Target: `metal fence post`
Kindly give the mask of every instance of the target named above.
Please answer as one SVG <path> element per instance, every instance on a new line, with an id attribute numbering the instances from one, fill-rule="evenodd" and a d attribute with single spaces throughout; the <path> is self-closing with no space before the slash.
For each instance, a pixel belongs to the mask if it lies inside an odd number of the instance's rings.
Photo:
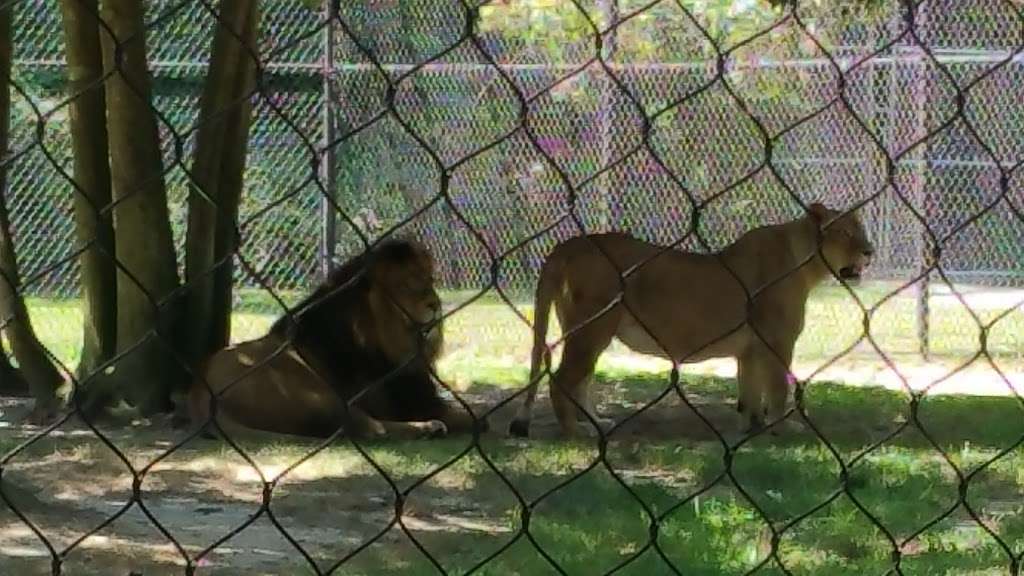
<path id="1" fill-rule="evenodd" d="M 875 64 L 870 67 L 871 73 L 874 77 L 874 85 L 882 85 L 881 90 L 872 90 L 872 110 L 876 116 L 881 115 L 886 136 L 885 142 L 889 145 L 895 140 L 897 132 L 895 128 L 894 99 L 898 92 L 897 76 L 899 72 L 899 65 L 894 62 L 885 65 Z M 876 255 L 882 263 L 881 268 L 893 269 L 899 266 L 898 259 L 893 257 L 893 228 L 892 219 L 897 216 L 897 212 L 892 209 L 891 201 L 882 195 L 877 203 L 876 224 L 875 232 L 879 235 L 875 243 L 877 247 Z"/>
<path id="2" fill-rule="evenodd" d="M 616 90 L 610 78 L 602 91 L 599 109 L 599 136 L 601 140 L 601 161 L 600 168 L 607 166 L 611 160 L 612 141 L 615 135 L 615 103 L 614 96 Z M 600 196 L 604 199 L 607 221 L 605 225 L 610 229 L 617 230 L 622 228 L 624 224 L 619 192 L 615 189 L 614 176 L 610 170 L 601 176 L 599 182 Z M 615 56 L 617 29 L 612 27 L 618 22 L 618 0 L 601 0 L 599 6 L 604 22 L 609 26 L 609 31 L 603 43 L 604 52 L 601 56 L 608 62 Z"/>
<path id="3" fill-rule="evenodd" d="M 928 115 L 929 91 L 932 86 L 927 77 L 926 66 L 927 61 L 921 47 L 914 44 L 914 54 L 912 61 L 914 68 L 914 81 L 912 87 L 912 98 L 915 108 L 914 140 L 918 140 L 926 135 L 928 131 L 927 123 Z M 919 353 L 926 360 L 930 358 L 929 319 L 929 284 L 931 272 L 928 272 L 915 286 L 915 314 Z M 921 209 L 923 218 L 926 223 L 930 220 L 929 200 L 925 184 L 926 173 L 929 168 L 927 161 L 927 142 L 912 154 L 912 188 L 910 195 Z M 921 258 L 920 272 L 927 270 L 932 264 L 931 252 L 928 248 L 928 238 L 926 232 L 914 235 L 913 239 L 915 256 Z M 921 5 L 915 18 L 915 24 L 920 25 L 926 18 L 926 7 Z"/>
<path id="4" fill-rule="evenodd" d="M 336 248 L 336 220 L 332 200 L 336 194 L 336 168 L 333 142 L 335 138 L 333 106 L 335 99 L 332 80 L 334 70 L 333 63 L 335 45 L 332 6 L 334 0 L 324 0 L 324 11 L 327 21 L 323 34 L 323 64 L 321 69 L 323 98 L 322 113 L 322 143 L 323 147 L 319 167 L 321 180 L 325 188 L 320 207 L 321 217 L 321 228 L 319 252 L 319 260 L 321 276 L 325 281 L 331 270 Z"/>

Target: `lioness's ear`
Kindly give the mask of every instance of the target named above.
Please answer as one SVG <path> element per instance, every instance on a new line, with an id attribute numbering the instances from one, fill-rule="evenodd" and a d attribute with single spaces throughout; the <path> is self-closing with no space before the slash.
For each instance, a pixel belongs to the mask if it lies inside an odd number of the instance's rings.
<path id="1" fill-rule="evenodd" d="M 809 205 L 808 208 L 810 214 L 817 222 L 824 222 L 828 218 L 830 210 L 823 204 L 818 202 L 816 202 Z"/>

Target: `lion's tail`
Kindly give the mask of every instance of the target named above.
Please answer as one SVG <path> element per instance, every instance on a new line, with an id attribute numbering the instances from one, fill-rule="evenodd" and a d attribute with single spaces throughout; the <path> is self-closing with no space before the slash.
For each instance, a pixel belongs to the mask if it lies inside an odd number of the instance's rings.
<path id="1" fill-rule="evenodd" d="M 542 267 L 535 295 L 534 306 L 533 341 L 531 353 L 531 364 L 529 382 L 527 386 L 523 403 L 512 422 L 509 431 L 512 436 L 527 437 L 533 408 L 542 371 L 550 367 L 550 354 L 546 340 L 549 322 L 549 317 L 554 295 L 557 290 L 561 267 L 557 257 L 552 253 Z"/>

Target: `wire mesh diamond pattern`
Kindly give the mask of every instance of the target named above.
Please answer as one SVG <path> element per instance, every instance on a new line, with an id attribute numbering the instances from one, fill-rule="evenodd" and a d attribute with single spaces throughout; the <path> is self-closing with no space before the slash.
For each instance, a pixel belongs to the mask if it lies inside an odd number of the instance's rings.
<path id="1" fill-rule="evenodd" d="M 836 326 L 820 341 L 801 340 L 797 355 L 814 348 L 820 360 L 795 377 L 794 406 L 785 417 L 807 423 L 800 461 L 780 457 L 787 444 L 763 431 L 735 436 L 721 428 L 721 410 L 681 367 L 636 377 L 645 395 L 615 384 L 613 393 L 628 409 L 591 440 L 565 445 L 497 438 L 478 425 L 471 436 L 422 451 L 335 435 L 289 453 L 228 438 L 215 456 L 191 457 L 196 434 L 149 442 L 101 425 L 66 426 L 81 406 L 4 450 L 0 465 L 0 499 L 12 517 L 10 536 L 44 549 L 44 574 L 88 573 L 88 552 L 121 545 L 129 557 L 163 557 L 157 568 L 188 574 L 263 570 L 258 551 L 270 567 L 324 574 L 415 574 L 1020 573 L 1024 558 L 1019 461 L 1024 441 L 1020 371 L 1024 301 L 1014 298 L 1024 281 L 1024 99 L 1024 5 L 1016 0 L 833 2 L 734 2 L 724 11 L 696 1 L 385 0 L 317 3 L 262 0 L 257 73 L 234 273 L 237 322 L 257 309 L 277 315 L 322 279 L 323 270 L 366 252 L 366 242 L 406 233 L 420 239 L 437 258 L 437 282 L 448 292 L 446 330 L 458 333 L 436 378 L 445 395 L 473 409 L 474 420 L 494 419 L 522 399 L 526 384 L 474 395 L 457 374 L 487 351 L 501 358 L 495 370 L 520 373 L 516 354 L 486 340 L 503 331 L 525 346 L 533 317 L 522 297 L 533 291 L 545 256 L 556 242 L 583 233 L 624 230 L 653 243 L 704 252 L 721 250 L 750 228 L 800 217 L 818 200 L 858 213 L 879 250 L 870 272 L 882 288 L 870 293 L 834 281 L 830 312 L 809 309 Z M 69 88 L 59 5 L 33 0 L 0 1 L 14 16 L 11 139 L 2 162 L 24 297 L 70 302 L 79 298 L 66 99 L 82 96 Z M 186 166 L 194 148 L 208 46 L 218 23 L 219 2 L 162 0 L 144 4 L 175 247 L 183 254 L 192 184 Z M 16 483 L 59 460 L 81 467 L 108 456 L 119 464 L 118 483 L 70 530 L 35 500 L 28 506 Z M 954 401 L 929 392 L 972 368 L 987 370 L 1010 403 L 992 404 L 990 418 L 1010 422 L 1012 441 L 952 450 Z M 833 392 L 809 393 L 807 384 L 840 365 L 854 352 L 870 359 L 900 392 L 877 405 L 872 424 L 854 423 L 856 443 L 829 427 L 846 409 Z M 955 359 L 935 366 L 925 387 L 910 385 L 914 303 L 918 321 L 946 331 L 930 352 Z M 236 491 L 210 503 L 190 497 L 194 517 L 183 517 L 168 488 L 215 468 Z M 667 406 L 689 427 L 690 443 L 635 433 Z M 974 543 L 978 558 L 928 565 L 956 537 Z M 77 342 L 43 343 L 61 363 Z M 64 447 L 78 432 L 96 441 L 87 451 Z M 479 322 L 473 347 L 458 326 Z M 54 498 L 90 498 L 87 489 Z M 687 473 L 672 470 L 684 453 Z M 166 347 L 164 333 L 145 336 Z M 993 485 L 1013 493 L 1000 501 Z"/>

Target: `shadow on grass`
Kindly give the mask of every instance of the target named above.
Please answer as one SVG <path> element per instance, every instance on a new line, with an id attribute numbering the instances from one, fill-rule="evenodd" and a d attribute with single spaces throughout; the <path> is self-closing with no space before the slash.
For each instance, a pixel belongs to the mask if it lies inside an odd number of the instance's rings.
<path id="1" fill-rule="evenodd" d="M 569 574 L 600 574 L 624 563 L 618 574 L 675 574 L 711 575 L 742 574 L 769 559 L 759 574 L 783 573 L 770 557 L 774 528 L 778 534 L 777 556 L 791 574 L 881 574 L 892 568 L 895 548 L 903 574 L 1009 574 L 1010 557 L 996 540 L 977 524 L 960 498 L 961 475 L 967 479 L 964 502 L 1017 555 L 1024 546 L 1024 449 L 999 455 L 1024 435 L 1024 413 L 1016 399 L 955 396 L 922 399 L 914 418 L 907 397 L 887 390 L 819 383 L 810 385 L 805 398 L 810 417 L 822 435 L 761 436 L 742 443 L 728 458 L 724 443 L 673 394 L 614 431 L 602 459 L 595 441 L 562 442 L 555 437 L 549 402 L 542 398 L 537 407 L 538 438 L 523 442 L 502 436 L 518 400 L 493 415 L 493 429 L 476 448 L 466 436 L 434 441 L 366 444 L 366 451 L 404 494 L 402 525 L 395 525 L 378 542 L 344 564 L 342 574 L 437 574 L 438 570 L 401 527 L 448 573 L 465 573 L 513 539 L 515 543 L 483 566 L 478 574 L 557 574 L 552 561 Z M 389 484 L 346 442 L 337 442 L 284 479 L 275 490 L 270 510 L 324 568 L 391 524 L 397 500 Z M 261 485 L 243 461 L 217 441 L 193 441 L 148 476 L 143 488 L 147 507 L 194 552 L 231 530 L 259 507 Z M 16 457 L 4 470 L 4 482 L 32 491 L 47 503 L 33 518 L 80 532 L 97 519 L 96 502 L 124 497 L 124 466 L 92 437 L 49 438 Z M 227 551 L 211 555 L 208 574 L 237 573 L 239 566 L 260 572 L 312 573 L 298 554 L 264 518 L 225 545 Z M 665 377 L 600 372 L 596 385 L 601 413 L 622 420 L 659 395 L 667 385 Z M 731 445 L 738 440 L 734 427 L 735 382 L 731 379 L 682 377 L 686 396 Z M 262 468 L 280 470 L 316 445 L 300 442 L 266 446 L 244 444 Z M 137 454 L 155 456 L 168 432 L 155 429 L 110 430 L 113 442 Z M 507 388 L 476 382 L 461 393 L 474 408 L 486 409 L 513 392 Z M 123 539 L 167 545 L 153 528 L 117 527 Z M 49 558 L 6 558 L 12 573 L 35 574 L 29 565 L 48 570 Z M 88 569 L 128 565 L 115 549 L 94 556 Z M 12 448 L 18 436 L 10 429 L 0 434 L 0 452 Z M 19 523 L 0 505 L 0 530 L 10 530 Z M 521 501 L 531 510 L 525 531 Z M 164 571 L 175 563 L 150 561 Z"/>

